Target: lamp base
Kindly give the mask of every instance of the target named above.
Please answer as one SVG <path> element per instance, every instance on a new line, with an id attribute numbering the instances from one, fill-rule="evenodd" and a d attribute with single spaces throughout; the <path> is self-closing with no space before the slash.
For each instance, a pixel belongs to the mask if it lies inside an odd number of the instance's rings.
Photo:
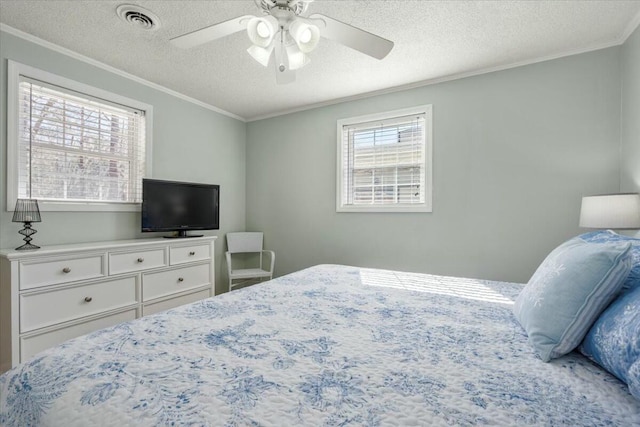
<path id="1" fill-rule="evenodd" d="M 15 250 L 31 250 L 40 249 L 40 247 L 29 243 L 25 243 L 25 244 L 19 247 L 15 248 Z"/>
<path id="2" fill-rule="evenodd" d="M 30 250 L 39 249 L 40 247 L 30 243 L 32 239 L 31 236 L 37 232 L 37 230 L 31 228 L 31 222 L 24 222 L 24 228 L 21 230 L 19 230 L 19 234 L 26 236 L 24 238 L 25 244 L 15 249 L 17 250 Z"/>

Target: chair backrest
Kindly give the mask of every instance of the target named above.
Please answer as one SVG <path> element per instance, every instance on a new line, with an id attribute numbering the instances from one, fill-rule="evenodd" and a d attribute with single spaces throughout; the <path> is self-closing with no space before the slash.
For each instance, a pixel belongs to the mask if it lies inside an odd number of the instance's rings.
<path id="1" fill-rule="evenodd" d="M 263 232 L 235 232 L 233 233 L 227 233 L 226 237 L 228 250 L 231 253 L 243 253 L 260 252 L 263 248 Z"/>

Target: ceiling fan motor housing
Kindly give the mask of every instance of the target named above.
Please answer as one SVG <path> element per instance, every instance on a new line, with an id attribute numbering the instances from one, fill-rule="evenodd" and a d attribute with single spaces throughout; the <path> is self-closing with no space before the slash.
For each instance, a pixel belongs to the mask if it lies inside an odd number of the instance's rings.
<path id="1" fill-rule="evenodd" d="M 272 14 L 273 9 L 285 9 L 290 11 L 296 16 L 301 14 L 305 12 L 308 6 L 313 0 L 254 0 L 257 6 L 262 9 L 264 13 L 268 14 Z"/>

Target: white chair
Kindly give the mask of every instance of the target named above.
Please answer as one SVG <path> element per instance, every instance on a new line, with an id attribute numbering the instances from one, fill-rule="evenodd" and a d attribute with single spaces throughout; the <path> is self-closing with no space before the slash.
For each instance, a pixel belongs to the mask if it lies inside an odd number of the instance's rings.
<path id="1" fill-rule="evenodd" d="M 263 250 L 263 232 L 234 232 L 226 234 L 227 246 L 226 259 L 227 263 L 229 282 L 229 292 L 236 286 L 253 279 L 272 279 L 273 275 L 275 259 L 275 252 L 268 250 Z M 248 268 L 234 269 L 232 265 L 232 259 L 234 254 L 255 254 L 259 255 L 259 266 L 252 268 Z M 270 255 L 270 263 L 268 270 L 264 262 L 265 254 Z M 242 280 L 242 283 L 233 283 L 237 280 Z M 244 263 L 249 262 L 244 258 Z"/>

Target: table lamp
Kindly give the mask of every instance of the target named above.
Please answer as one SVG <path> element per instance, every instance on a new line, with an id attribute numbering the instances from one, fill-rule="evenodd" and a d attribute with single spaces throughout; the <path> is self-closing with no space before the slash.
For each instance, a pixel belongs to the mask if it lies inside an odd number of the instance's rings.
<path id="1" fill-rule="evenodd" d="M 31 222 L 41 222 L 41 218 L 37 200 L 33 199 L 17 199 L 12 222 L 20 222 L 24 223 L 24 228 L 18 232 L 19 234 L 24 235 L 25 244 L 15 249 L 18 250 L 28 250 L 39 249 L 40 247 L 30 243 L 32 239 L 31 236 L 37 232 L 36 230 L 31 228 Z"/>

